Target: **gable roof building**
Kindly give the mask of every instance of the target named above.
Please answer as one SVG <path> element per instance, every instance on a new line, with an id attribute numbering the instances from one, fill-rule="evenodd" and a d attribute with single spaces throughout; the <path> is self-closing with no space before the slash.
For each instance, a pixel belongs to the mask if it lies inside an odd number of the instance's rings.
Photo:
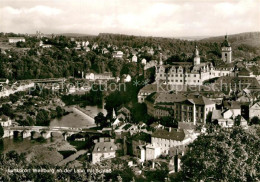
<path id="1" fill-rule="evenodd" d="M 115 143 L 114 144 L 114 139 L 108 138 L 100 138 L 98 143 L 97 141 L 96 143 L 92 153 L 92 163 L 94 164 L 103 160 L 104 160 L 116 157 L 116 153 L 117 147 Z"/>

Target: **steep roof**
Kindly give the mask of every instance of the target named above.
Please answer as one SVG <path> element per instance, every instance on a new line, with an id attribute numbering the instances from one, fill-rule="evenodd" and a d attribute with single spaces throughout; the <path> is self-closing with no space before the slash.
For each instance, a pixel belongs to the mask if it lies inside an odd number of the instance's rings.
<path id="1" fill-rule="evenodd" d="M 221 47 L 230 47 L 230 43 L 228 42 L 228 38 L 226 34 L 225 39 L 221 45 Z"/>
<path id="2" fill-rule="evenodd" d="M 216 103 L 207 98 L 203 96 L 190 95 L 188 99 L 190 102 L 196 105 L 211 105 Z"/>
<path id="3" fill-rule="evenodd" d="M 152 93 L 157 91 L 157 84 L 149 84 L 147 85 L 146 85 L 142 88 L 141 88 L 139 92 L 145 92 Z"/>
<path id="4" fill-rule="evenodd" d="M 179 94 L 162 93 L 161 93 L 156 94 L 154 95 L 155 99 L 155 102 L 158 103 L 172 103 L 184 101 L 187 98 L 184 95 L 179 93 Z"/>
<path id="5" fill-rule="evenodd" d="M 100 143 L 96 143 L 94 148 L 93 153 L 102 153 L 115 152 L 117 148 L 117 146 L 113 143 L 115 142 L 98 142 Z"/>
<path id="6" fill-rule="evenodd" d="M 152 137 L 167 139 L 179 141 L 183 141 L 185 137 L 185 134 L 183 130 L 179 130 L 179 131 L 172 129 L 170 133 L 169 131 L 163 129 L 159 129 L 155 131 L 152 135 Z"/>

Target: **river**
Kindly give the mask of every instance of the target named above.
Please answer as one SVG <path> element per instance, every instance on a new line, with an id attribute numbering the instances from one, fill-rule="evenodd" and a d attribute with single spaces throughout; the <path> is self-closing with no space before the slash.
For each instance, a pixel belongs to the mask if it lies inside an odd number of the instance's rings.
<path id="1" fill-rule="evenodd" d="M 81 128 L 89 126 L 95 126 L 95 123 L 93 117 L 95 117 L 99 112 L 103 112 L 105 116 L 107 113 L 105 109 L 99 108 L 96 106 L 86 106 L 86 108 L 82 108 L 86 111 L 84 114 L 83 112 L 77 109 L 76 106 L 72 106 L 68 107 L 64 107 L 66 111 L 71 112 L 59 119 L 55 119 L 50 122 L 50 126 L 53 127 L 57 126 L 58 127 L 64 127 Z M 4 138 L 3 141 L 3 151 L 5 152 L 13 150 L 15 150 L 18 152 L 23 152 L 30 148 L 30 147 L 41 144 L 37 142 L 33 142 L 28 138 L 21 140 L 15 140 L 11 138 Z M 46 141 L 51 142 L 50 138 Z M 85 113 L 87 113 L 91 116 L 86 115 Z M 0 152 L 1 150 L 1 145 L 0 147 Z"/>
<path id="2" fill-rule="evenodd" d="M 89 126 L 94 126 L 95 124 L 93 117 L 94 118 L 99 112 L 103 112 L 105 116 L 107 113 L 105 109 L 99 108 L 96 106 L 86 106 L 85 108 L 81 109 L 77 109 L 77 107 L 75 106 L 71 106 L 64 109 L 69 112 L 71 112 L 59 119 L 55 119 L 50 122 L 50 126 L 53 127 L 66 127 L 81 128 Z M 84 110 L 85 112 L 84 114 L 81 110 Z"/>

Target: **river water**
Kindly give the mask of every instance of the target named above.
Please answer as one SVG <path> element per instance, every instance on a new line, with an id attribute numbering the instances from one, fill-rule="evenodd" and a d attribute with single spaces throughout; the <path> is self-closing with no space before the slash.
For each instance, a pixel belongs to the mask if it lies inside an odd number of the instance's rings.
<path id="1" fill-rule="evenodd" d="M 50 122 L 50 126 L 53 127 L 67 127 L 80 128 L 90 126 L 94 126 L 95 124 L 94 120 L 93 118 L 100 112 L 104 113 L 105 116 L 107 113 L 105 109 L 99 108 L 96 106 L 86 106 L 86 108 L 78 110 L 76 106 L 71 106 L 69 107 L 65 107 L 66 111 L 71 112 L 67 115 L 66 115 L 59 119 L 55 119 Z M 85 112 L 84 114 L 81 110 L 84 110 Z"/>
<path id="2" fill-rule="evenodd" d="M 95 126 L 94 118 L 99 112 L 103 112 L 105 116 L 107 113 L 105 109 L 99 108 L 96 106 L 87 106 L 83 109 L 87 112 L 84 113 L 83 112 L 77 109 L 76 106 L 72 106 L 68 107 L 64 107 L 66 111 L 71 112 L 59 119 L 55 119 L 50 122 L 50 126 L 53 127 L 57 126 L 58 127 L 64 127 L 81 128 L 89 126 Z M 11 138 L 4 138 L 3 140 L 4 148 L 4 152 L 9 152 L 7 151 L 15 150 L 18 152 L 23 152 L 35 145 L 39 145 L 39 143 L 35 142 L 33 142 L 28 138 L 20 140 L 15 140 Z M 86 115 L 85 113 L 87 113 L 91 116 Z M 48 142 L 50 142 L 49 139 Z"/>

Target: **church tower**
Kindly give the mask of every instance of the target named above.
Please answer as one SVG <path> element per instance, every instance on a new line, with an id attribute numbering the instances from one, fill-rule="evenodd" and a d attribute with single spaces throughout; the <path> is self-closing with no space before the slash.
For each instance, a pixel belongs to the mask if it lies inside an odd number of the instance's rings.
<path id="1" fill-rule="evenodd" d="M 197 47 L 196 45 L 195 50 L 193 62 L 194 66 L 197 65 L 201 64 L 200 63 L 200 59 L 199 52 Z"/>
<path id="2" fill-rule="evenodd" d="M 227 63 L 231 63 L 232 61 L 232 49 L 229 42 L 228 43 L 228 38 L 226 34 L 224 42 L 221 44 L 222 50 L 222 60 Z"/>

